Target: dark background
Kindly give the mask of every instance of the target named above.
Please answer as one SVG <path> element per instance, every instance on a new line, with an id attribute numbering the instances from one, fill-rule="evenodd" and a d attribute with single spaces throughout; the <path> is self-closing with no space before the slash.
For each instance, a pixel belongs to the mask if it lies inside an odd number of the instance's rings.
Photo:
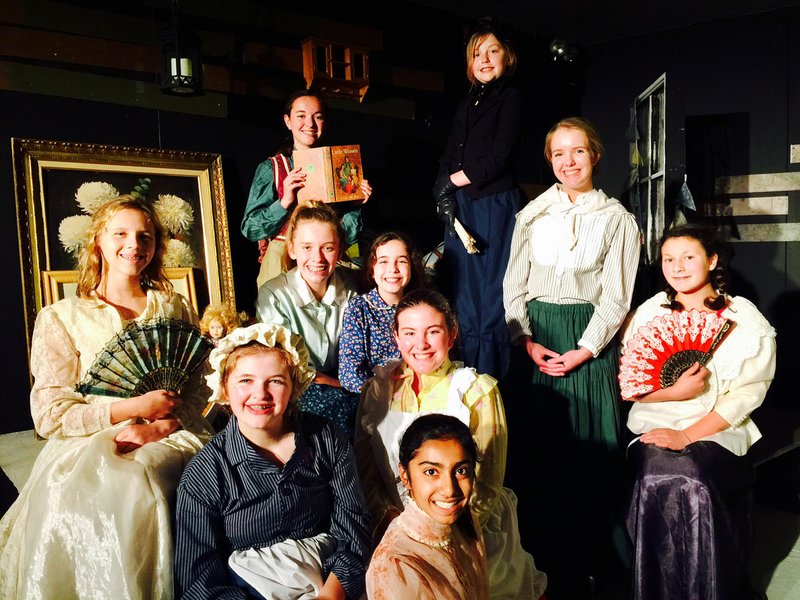
<path id="1" fill-rule="evenodd" d="M 7 374 L 0 433 L 30 429 L 29 379 L 24 330 L 10 137 L 220 153 L 222 157 L 238 309 L 252 312 L 258 263 L 256 245 L 241 237 L 239 226 L 254 168 L 277 148 L 287 134 L 281 117 L 285 95 L 306 85 L 295 63 L 277 58 L 248 62 L 246 49 L 253 44 L 296 51 L 306 35 L 378 38 L 380 48 L 370 50 L 371 85 L 363 101 L 333 100 L 326 143 L 360 143 L 366 175 L 376 192 L 364 209 L 365 244 L 374 233 L 389 228 L 407 230 L 423 252 L 435 248 L 443 233 L 434 216 L 430 190 L 455 106 L 467 89 L 462 46 L 473 19 L 418 3 L 392 2 L 386 18 L 368 2 L 349 3 L 346 15 L 335 6 L 277 11 L 257 1 L 181 2 L 182 19 L 201 31 L 209 89 L 201 98 L 174 98 L 161 95 L 156 86 L 159 29 L 169 20 L 168 3 L 155 1 L 111 6 L 98 2 L 11 1 L 0 17 L 0 132 L 7 142 L 0 145 L 0 201 L 3 205 L 0 249 L 7 262 L 0 275 L 5 317 L 2 333 Z M 792 7 L 739 17 L 722 14 L 708 21 L 643 34 L 635 16 L 608 4 L 608 16 L 629 24 L 627 36 L 594 41 L 577 33 L 569 41 L 578 45 L 580 59 L 572 64 L 553 60 L 547 49 L 554 34 L 508 20 L 521 54 L 517 80 L 528 100 L 518 166 L 521 182 L 549 186 L 554 179 L 542 156 L 543 136 L 557 118 L 581 113 L 597 124 L 607 148 L 594 182 L 610 195 L 622 198 L 628 171 L 628 145 L 625 135 L 633 99 L 663 73 L 667 74 L 668 207 L 673 206 L 675 184 L 687 176 L 699 208 L 712 199 L 716 176 L 799 171 L 789 160 L 789 144 L 800 143 L 800 119 L 797 112 L 800 77 L 800 9 Z M 796 311 L 800 278 L 797 241 L 733 243 L 737 292 L 753 300 L 778 329 L 779 348 L 798 337 Z M 795 354 L 786 349 L 778 354 L 779 371 L 766 402 L 774 406 L 795 407 L 789 375 Z M 789 215 L 736 218 L 738 223 L 795 223 L 800 222 L 798 192 L 789 192 Z M 230 83 L 228 90 L 207 74 L 227 73 Z M 655 275 L 643 266 L 646 295 Z M 578 31 L 573 17 L 564 23 L 565 31 Z M 397 84 L 401 71 L 414 85 Z"/>

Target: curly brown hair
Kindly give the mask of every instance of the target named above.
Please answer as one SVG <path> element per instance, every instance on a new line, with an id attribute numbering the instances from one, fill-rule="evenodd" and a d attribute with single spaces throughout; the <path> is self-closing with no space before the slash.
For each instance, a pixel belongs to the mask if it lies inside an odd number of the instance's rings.
<path id="1" fill-rule="evenodd" d="M 408 236 L 404 233 L 396 231 L 388 231 L 377 236 L 371 243 L 365 262 L 366 267 L 362 271 L 363 279 L 362 286 L 365 291 L 374 287 L 374 268 L 377 262 L 377 253 L 379 248 L 390 241 L 399 241 L 404 245 L 409 257 L 411 272 L 410 280 L 404 290 L 404 294 L 417 289 L 428 287 L 429 284 L 421 256 Z"/>

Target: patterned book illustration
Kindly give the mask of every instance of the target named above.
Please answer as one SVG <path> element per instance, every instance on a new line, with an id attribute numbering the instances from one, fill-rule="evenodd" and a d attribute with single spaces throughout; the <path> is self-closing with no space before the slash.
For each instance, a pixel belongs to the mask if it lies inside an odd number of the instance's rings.
<path id="1" fill-rule="evenodd" d="M 359 185 L 364 177 L 360 145 L 342 145 L 340 146 L 326 146 L 294 151 L 293 158 L 295 167 L 301 167 L 307 176 L 305 186 L 298 191 L 298 198 L 300 202 L 315 200 L 327 202 L 364 201 L 364 196 Z"/>

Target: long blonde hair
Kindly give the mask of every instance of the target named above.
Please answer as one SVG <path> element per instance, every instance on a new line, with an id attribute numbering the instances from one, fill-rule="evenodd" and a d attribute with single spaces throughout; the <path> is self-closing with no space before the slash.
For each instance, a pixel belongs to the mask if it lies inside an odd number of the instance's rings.
<path id="1" fill-rule="evenodd" d="M 98 242 L 99 236 L 103 233 L 111 219 L 122 210 L 131 209 L 141 212 L 154 227 L 155 235 L 153 257 L 142 272 L 140 278 L 140 284 L 144 290 L 153 289 L 164 291 L 172 291 L 172 285 L 163 270 L 163 258 L 166 248 L 167 235 L 166 231 L 152 208 L 144 202 L 130 195 L 126 194 L 110 200 L 97 209 L 93 216 L 87 235 L 88 240 L 81 254 L 79 262 L 80 271 L 77 290 L 78 297 L 88 298 L 100 283 L 102 274 L 102 255 Z"/>
<path id="2" fill-rule="evenodd" d="M 206 307 L 200 320 L 200 330 L 204 335 L 208 334 L 212 322 L 217 321 L 224 327 L 226 335 L 236 328 L 240 326 L 248 320 L 248 315 L 244 312 L 239 313 L 232 307 L 226 304 L 211 304 Z"/>

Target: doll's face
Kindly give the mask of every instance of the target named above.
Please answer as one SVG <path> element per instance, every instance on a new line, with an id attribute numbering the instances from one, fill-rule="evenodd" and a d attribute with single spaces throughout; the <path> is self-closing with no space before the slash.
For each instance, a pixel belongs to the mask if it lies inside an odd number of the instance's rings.
<path id="1" fill-rule="evenodd" d="M 468 454 L 456 439 L 430 439 L 422 444 L 410 461 L 407 470 L 399 466 L 401 480 L 418 507 L 439 523 L 452 525 L 466 508 L 473 488 L 474 470 Z"/>
<path id="2" fill-rule="evenodd" d="M 209 325 L 208 329 L 210 337 L 216 340 L 222 338 L 225 334 L 225 326 L 218 320 L 212 320 Z"/>

